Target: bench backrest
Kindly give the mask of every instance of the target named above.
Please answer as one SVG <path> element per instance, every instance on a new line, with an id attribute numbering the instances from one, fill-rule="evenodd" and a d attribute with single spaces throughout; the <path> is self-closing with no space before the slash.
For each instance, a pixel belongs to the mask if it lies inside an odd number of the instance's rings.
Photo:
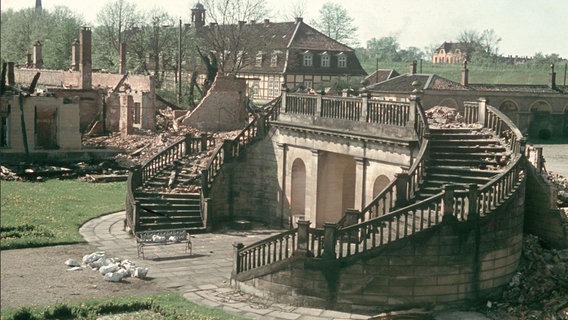
<path id="1" fill-rule="evenodd" d="M 167 230 L 160 230 L 146 231 L 136 232 L 136 236 L 139 240 L 144 241 L 152 241 L 153 236 L 158 236 L 165 237 L 167 240 L 171 236 L 177 237 L 178 241 L 183 241 L 189 239 L 189 234 L 186 230 L 182 229 L 171 229 Z"/>

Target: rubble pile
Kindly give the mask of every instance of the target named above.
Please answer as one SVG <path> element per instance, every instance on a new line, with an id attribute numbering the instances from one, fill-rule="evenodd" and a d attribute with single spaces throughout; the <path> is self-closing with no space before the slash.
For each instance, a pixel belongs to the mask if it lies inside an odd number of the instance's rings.
<path id="1" fill-rule="evenodd" d="M 442 128 L 471 128 L 482 127 L 478 124 L 467 124 L 465 123 L 462 115 L 454 108 L 443 106 L 435 106 L 425 111 L 425 114 L 429 124 L 431 127 Z"/>
<path id="2" fill-rule="evenodd" d="M 568 249 L 560 250 L 546 249 L 535 235 L 525 235 L 520 266 L 517 273 L 512 279 L 503 293 L 501 301 L 493 302 L 488 302 L 487 307 L 490 307 L 488 313 L 496 316 L 503 315 L 511 316 L 517 319 L 568 319 Z"/>
<path id="3" fill-rule="evenodd" d="M 118 282 L 127 277 L 145 278 L 148 272 L 148 268 L 137 267 L 132 261 L 126 259 L 122 260 L 118 258 L 108 258 L 104 252 L 96 252 L 86 255 L 82 259 L 82 264 L 73 259 L 69 259 L 65 261 L 65 264 L 70 267 L 67 271 L 80 271 L 87 267 L 91 268 L 93 270 L 98 270 L 103 277 L 103 280 L 113 282 Z"/>

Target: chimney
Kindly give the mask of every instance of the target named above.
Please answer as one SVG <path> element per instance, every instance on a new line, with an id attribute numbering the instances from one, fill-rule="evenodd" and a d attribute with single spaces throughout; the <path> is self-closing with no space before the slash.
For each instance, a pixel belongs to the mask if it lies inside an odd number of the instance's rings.
<path id="1" fill-rule="evenodd" d="M 34 68 L 41 69 L 43 65 L 42 52 L 42 45 L 40 41 L 39 40 L 33 45 L 34 47 L 34 59 L 33 64 Z"/>
<path id="2" fill-rule="evenodd" d="M 245 25 L 246 23 L 246 21 L 240 20 L 238 22 L 238 26 L 241 27 Z"/>
<path id="3" fill-rule="evenodd" d="M 265 26 L 269 25 L 270 21 L 269 19 L 264 19 L 264 21 L 263 21 Z"/>
<path id="4" fill-rule="evenodd" d="M 86 90 L 92 90 L 92 71 L 91 48 L 91 29 L 88 27 L 82 27 L 80 33 L 80 40 L 79 38 L 80 46 L 80 83 L 81 89 Z"/>
<path id="5" fill-rule="evenodd" d="M 26 55 L 26 68 L 32 68 L 32 54 L 28 52 Z"/>
<path id="6" fill-rule="evenodd" d="M 123 41 L 120 45 L 120 51 L 119 53 L 120 57 L 119 70 L 119 74 L 120 74 L 124 75 L 126 72 L 126 43 L 124 42 Z"/>
<path id="7" fill-rule="evenodd" d="M 214 28 L 216 25 L 216 23 L 214 22 L 210 22 L 209 24 L 210 28 Z"/>
<path id="8" fill-rule="evenodd" d="M 72 71 L 79 71 L 80 57 L 80 47 L 79 40 L 77 39 L 75 39 L 72 45 L 72 63 L 71 67 Z"/>
<path id="9" fill-rule="evenodd" d="M 549 81 L 548 85 L 550 89 L 556 89 L 556 74 L 554 68 L 554 64 L 550 64 L 551 70 L 549 74 Z"/>
<path id="10" fill-rule="evenodd" d="M 467 68 L 467 60 L 464 60 L 464 67 L 461 73 L 461 84 L 465 86 L 467 86 L 469 85 L 468 76 L 469 71 Z"/>
<path id="11" fill-rule="evenodd" d="M 410 74 L 412 75 L 416 74 L 417 65 L 417 61 L 415 60 L 411 62 L 410 67 Z"/>
<path id="12" fill-rule="evenodd" d="M 256 20 L 250 20 L 250 24 L 254 24 L 252 25 L 256 24 Z"/>
<path id="13" fill-rule="evenodd" d="M 298 24 L 302 22 L 303 22 L 303 18 L 301 17 L 296 17 L 295 20 L 296 24 Z"/>

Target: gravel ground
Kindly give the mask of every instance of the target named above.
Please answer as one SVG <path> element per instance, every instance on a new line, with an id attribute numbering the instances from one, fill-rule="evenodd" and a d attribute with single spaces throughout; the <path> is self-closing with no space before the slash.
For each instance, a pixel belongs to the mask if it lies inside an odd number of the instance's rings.
<path id="1" fill-rule="evenodd" d="M 37 306 L 50 305 L 72 301 L 78 301 L 104 297 L 155 293 L 162 290 L 150 279 L 126 278 L 122 281 L 116 283 L 104 281 L 100 273 L 89 268 L 79 271 L 66 271 L 69 267 L 64 264 L 66 260 L 72 258 L 80 262 L 83 256 L 98 250 L 87 244 L 79 244 L 29 249 L 6 250 L 0 251 L 1 259 L 1 295 L 0 309 L 18 308 L 24 306 Z"/>

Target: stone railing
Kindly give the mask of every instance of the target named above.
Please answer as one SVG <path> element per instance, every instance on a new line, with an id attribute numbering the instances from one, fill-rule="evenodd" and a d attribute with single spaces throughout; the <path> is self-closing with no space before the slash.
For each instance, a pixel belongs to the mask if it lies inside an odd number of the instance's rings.
<path id="1" fill-rule="evenodd" d="M 126 217 L 127 223 L 134 234 L 139 224 L 139 217 L 140 207 L 138 202 L 135 198 L 135 190 L 164 170 L 168 166 L 180 159 L 188 155 L 204 151 L 215 144 L 213 137 L 203 134 L 199 137 L 194 137 L 189 134 L 169 146 L 140 166 L 136 166 L 132 168 L 127 181 L 126 212 Z"/>
<path id="2" fill-rule="evenodd" d="M 328 96 L 318 94 L 312 95 L 288 93 L 283 89 L 282 96 L 282 104 L 280 112 L 284 114 L 297 115 L 312 116 L 330 119 L 347 120 L 366 123 L 397 126 L 403 127 L 413 125 L 416 119 L 416 108 L 412 108 L 409 102 L 394 102 L 374 100 L 365 97 L 350 97 Z"/>

